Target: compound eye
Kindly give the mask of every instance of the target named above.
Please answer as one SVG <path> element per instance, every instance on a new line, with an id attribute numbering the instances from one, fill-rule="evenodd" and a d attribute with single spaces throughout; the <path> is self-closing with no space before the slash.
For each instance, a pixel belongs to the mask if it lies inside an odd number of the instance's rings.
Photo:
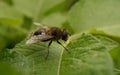
<path id="1" fill-rule="evenodd" d="M 62 35 L 62 40 L 67 41 L 69 33 L 64 29 Z"/>
<path id="2" fill-rule="evenodd" d="M 35 34 L 32 35 L 44 35 L 45 34 L 45 30 L 44 29 L 40 29 L 42 30 L 39 30 L 33 33 Z"/>

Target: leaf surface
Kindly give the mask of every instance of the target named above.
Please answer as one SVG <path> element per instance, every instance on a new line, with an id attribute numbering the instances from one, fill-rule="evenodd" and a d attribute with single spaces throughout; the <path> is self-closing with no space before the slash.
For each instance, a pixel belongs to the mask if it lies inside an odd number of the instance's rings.
<path id="1" fill-rule="evenodd" d="M 10 53 L 14 53 L 14 58 L 11 58 L 12 65 L 24 74 L 27 75 L 33 75 L 31 74 L 38 75 L 75 75 L 80 75 L 78 74 L 85 75 L 114 75 L 113 69 L 113 65 L 112 60 L 107 50 L 110 50 L 114 48 L 118 45 L 117 43 L 109 42 L 109 44 L 103 44 L 98 38 L 94 36 L 89 34 L 84 34 L 86 35 L 83 35 L 77 39 L 73 41 L 70 42 L 67 47 L 71 53 L 72 54 L 67 53 L 64 49 L 64 53 L 63 50 L 63 48 L 58 44 L 57 43 L 53 43 L 51 47 L 50 45 L 50 54 L 47 60 L 45 60 L 45 56 L 47 55 L 47 46 L 48 42 L 41 42 L 37 44 L 27 45 L 25 45 L 25 41 L 24 41 L 16 46 L 15 48 L 11 50 L 12 52 Z M 112 47 L 113 43 L 115 45 Z M 106 39 L 102 40 L 105 41 L 105 40 Z"/>
<path id="2" fill-rule="evenodd" d="M 84 32 L 89 30 L 90 29 L 96 28 L 97 29 L 103 30 L 108 33 L 112 35 L 116 35 L 119 36 L 120 34 L 119 30 L 120 28 L 120 13 L 119 15 L 120 9 L 119 10 L 120 5 L 120 1 L 116 0 L 96 0 L 98 1 L 92 0 L 81 0 L 75 4 L 72 8 L 69 13 L 69 19 L 68 17 L 71 26 L 72 26 L 73 29 L 75 33 L 80 32 Z"/>

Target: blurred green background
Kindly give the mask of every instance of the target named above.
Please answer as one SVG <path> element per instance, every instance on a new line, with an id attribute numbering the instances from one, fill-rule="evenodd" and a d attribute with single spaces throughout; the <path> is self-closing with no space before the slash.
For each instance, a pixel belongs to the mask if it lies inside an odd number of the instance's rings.
<path id="1" fill-rule="evenodd" d="M 120 1 L 118 0 L 0 0 L 0 57 L 1 61 L 0 66 L 0 75 L 22 75 L 22 74 L 18 72 L 7 62 L 4 63 L 3 57 L 6 56 L 7 56 L 7 50 L 14 48 L 16 44 L 20 43 L 21 41 L 25 39 L 27 35 L 28 35 L 36 29 L 38 28 L 32 24 L 34 23 L 32 22 L 39 22 L 45 24 L 49 26 L 55 26 L 63 28 L 65 28 L 72 34 L 82 33 L 90 30 L 91 29 L 99 29 L 104 31 L 112 36 L 117 36 L 119 41 L 120 31 L 119 33 L 120 25 Z"/>

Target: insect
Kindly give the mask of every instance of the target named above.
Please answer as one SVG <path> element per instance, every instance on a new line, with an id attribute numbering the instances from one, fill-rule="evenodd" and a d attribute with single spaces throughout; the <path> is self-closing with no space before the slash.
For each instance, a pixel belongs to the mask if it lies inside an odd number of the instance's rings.
<path id="1" fill-rule="evenodd" d="M 42 28 L 37 30 L 33 33 L 31 37 L 26 43 L 26 44 L 30 44 L 35 43 L 40 41 L 43 42 L 50 41 L 48 45 L 48 51 L 46 56 L 46 60 L 48 58 L 49 54 L 49 48 L 53 41 L 55 41 L 59 44 L 69 53 L 70 53 L 66 47 L 62 45 L 62 43 L 58 41 L 61 39 L 64 41 L 67 41 L 69 36 L 70 35 L 66 29 L 61 29 L 57 27 L 52 27 L 44 26 L 43 24 L 35 23 L 34 24 L 42 26 Z"/>

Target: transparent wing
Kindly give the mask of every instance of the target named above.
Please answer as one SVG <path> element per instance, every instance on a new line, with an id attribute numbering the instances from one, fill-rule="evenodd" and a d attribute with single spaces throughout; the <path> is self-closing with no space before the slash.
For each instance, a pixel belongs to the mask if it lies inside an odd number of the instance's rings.
<path id="1" fill-rule="evenodd" d="M 35 22 L 32 24 L 39 26 L 43 28 L 47 28 L 49 27 L 41 23 Z"/>
<path id="2" fill-rule="evenodd" d="M 42 41 L 47 41 L 52 39 L 53 37 L 54 36 L 46 35 L 40 35 L 36 36 L 33 36 L 29 39 L 27 40 L 26 44 L 30 44 Z"/>

